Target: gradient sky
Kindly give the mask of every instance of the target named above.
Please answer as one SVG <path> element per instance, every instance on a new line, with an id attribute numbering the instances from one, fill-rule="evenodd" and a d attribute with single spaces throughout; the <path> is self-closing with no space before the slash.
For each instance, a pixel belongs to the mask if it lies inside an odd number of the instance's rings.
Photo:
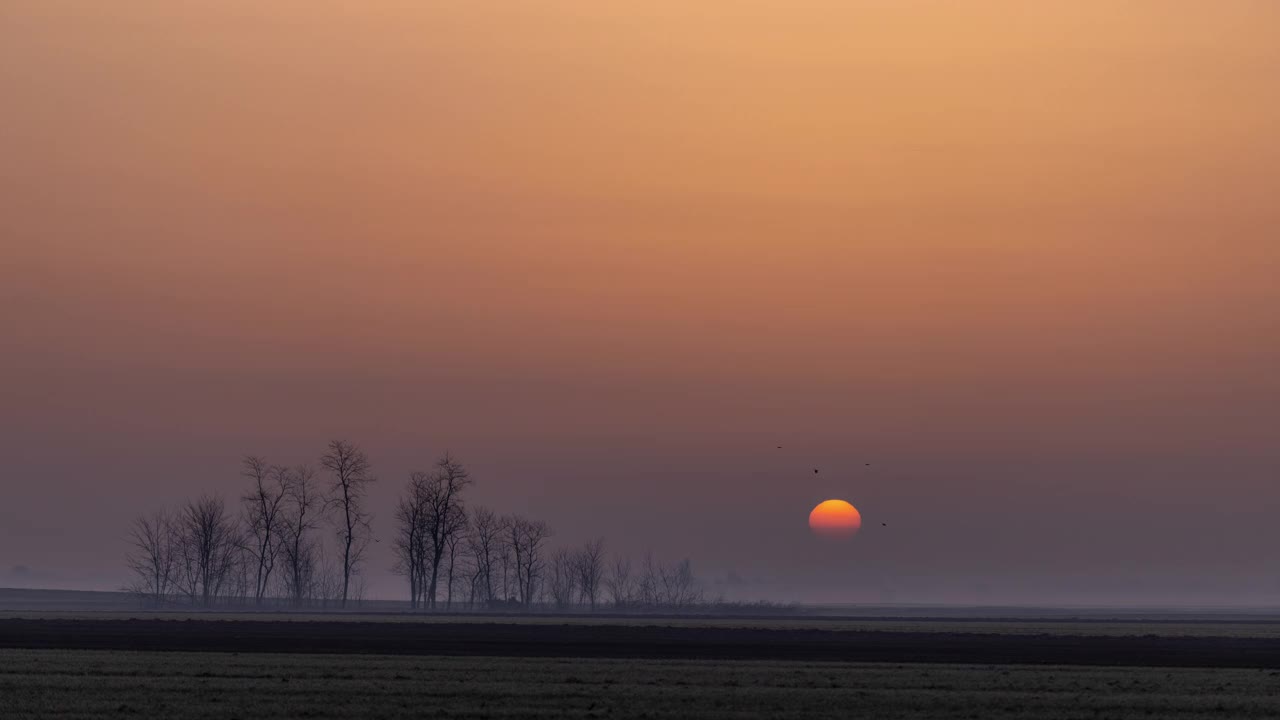
<path id="1" fill-rule="evenodd" d="M 206 491 L 239 495 L 238 457 L 251 451 L 281 462 L 313 461 L 334 436 L 364 444 L 381 479 L 372 501 L 383 536 L 405 477 L 448 447 L 475 471 L 474 501 L 547 519 L 565 544 L 604 534 L 615 549 L 692 559 L 705 577 L 733 596 L 832 601 L 1280 603 L 1280 435 L 1280 5 L 1269 0 L 1078 2 L 872 0 L 443 2 L 274 0 L 9 0 L 0 7 L 0 484 L 0 583 L 114 588 L 123 582 L 124 533 L 131 516 Z M 850 544 L 815 541 L 805 523 L 811 506 L 833 495 L 858 504 L 868 525 Z M 402 593 L 378 552 L 368 568 L 380 595 Z"/>

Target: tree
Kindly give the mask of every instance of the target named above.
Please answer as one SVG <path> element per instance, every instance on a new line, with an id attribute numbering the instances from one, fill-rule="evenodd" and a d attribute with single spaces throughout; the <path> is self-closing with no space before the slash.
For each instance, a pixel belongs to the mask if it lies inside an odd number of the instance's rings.
<path id="1" fill-rule="evenodd" d="M 227 513 L 224 501 L 217 496 L 204 496 L 198 500 L 187 502 L 176 521 L 175 561 L 177 584 L 190 600 L 208 606 L 223 592 L 225 583 L 232 577 L 241 543 L 239 530 L 233 517 Z"/>
<path id="2" fill-rule="evenodd" d="M 366 454 L 353 444 L 339 440 L 330 441 L 327 452 L 322 458 L 322 464 L 332 476 L 327 506 L 335 519 L 337 535 L 342 551 L 341 584 L 341 607 L 345 608 L 349 597 L 352 575 L 356 573 L 371 531 L 370 524 L 371 517 L 363 506 L 368 486 L 377 480 L 370 474 L 371 464 Z"/>
<path id="3" fill-rule="evenodd" d="M 547 589 L 550 598 L 558 609 L 568 608 L 572 603 L 577 585 L 578 572 L 576 555 L 562 548 L 552 554 L 548 576 Z"/>
<path id="4" fill-rule="evenodd" d="M 517 589 L 519 602 L 526 607 L 531 607 L 535 599 L 544 570 L 543 547 L 552 534 L 550 529 L 543 521 L 534 521 L 518 516 L 512 516 L 506 520 L 507 534 L 514 559 L 515 584 Z"/>
<path id="5" fill-rule="evenodd" d="M 261 605 L 268 592 L 271 576 L 282 546 L 283 515 L 282 510 L 290 481 L 290 471 L 286 468 L 269 465 L 262 457 L 248 456 L 243 461 L 242 474 L 251 481 L 251 489 L 241 498 L 244 508 L 246 532 L 254 570 L 254 598 L 256 604 Z"/>
<path id="6" fill-rule="evenodd" d="M 676 564 L 668 567 L 659 567 L 659 576 L 661 591 L 661 603 L 674 608 L 681 608 L 701 602 L 703 593 L 697 586 L 690 559 L 687 558 Z"/>
<path id="7" fill-rule="evenodd" d="M 344 582 L 341 570 L 332 560 L 326 558 L 317 565 L 314 589 L 315 595 L 322 607 L 326 609 L 332 604 L 342 602 L 343 586 Z"/>
<path id="8" fill-rule="evenodd" d="M 483 578 L 484 570 L 478 558 L 475 554 L 476 549 L 471 539 L 471 533 L 468 532 L 463 560 L 463 570 L 467 584 L 469 606 L 473 608 L 479 603 L 483 605 L 489 601 Z"/>
<path id="9" fill-rule="evenodd" d="M 574 568 L 576 572 L 576 582 L 581 602 L 588 604 L 591 610 L 595 610 L 604 572 L 604 538 L 598 538 L 584 544 L 574 557 Z"/>
<path id="10" fill-rule="evenodd" d="M 495 598 L 495 572 L 500 562 L 503 526 L 501 521 L 491 509 L 478 507 L 471 512 L 470 529 L 467 535 L 467 551 L 473 561 L 473 594 L 478 596 L 481 602 L 487 603 Z M 498 592 L 503 592 L 506 588 L 500 588 Z"/>
<path id="11" fill-rule="evenodd" d="M 447 601 L 451 606 L 460 548 L 465 548 L 467 518 L 460 494 L 470 483 L 468 471 L 446 454 L 431 473 L 411 472 L 408 488 L 396 505 L 397 534 L 393 547 L 397 557 L 394 571 L 407 577 L 410 587 L 411 608 L 417 608 L 421 604 L 434 610 L 438 601 L 440 575 L 445 572 L 445 590 Z"/>
<path id="12" fill-rule="evenodd" d="M 393 571 L 406 576 L 409 584 L 411 609 L 416 609 L 424 592 L 429 554 L 428 549 L 426 521 L 426 489 L 429 479 L 425 473 L 415 472 L 411 474 L 406 494 L 397 501 L 395 516 L 397 524 L 397 533 L 392 546 L 398 560 Z"/>
<path id="13" fill-rule="evenodd" d="M 319 527 L 318 516 L 323 504 L 320 493 L 315 484 L 313 468 L 301 464 L 290 472 L 280 513 L 281 551 L 284 563 L 284 587 L 295 606 L 300 606 L 313 595 L 317 565 L 319 561 L 319 547 L 312 537 L 312 532 Z"/>
<path id="14" fill-rule="evenodd" d="M 250 589 L 254 582 L 257 561 L 251 540 L 241 527 L 233 553 L 233 557 L 228 567 L 227 575 L 220 589 L 220 593 L 226 602 L 240 604 L 247 603 L 250 593 Z"/>
<path id="15" fill-rule="evenodd" d="M 646 552 L 643 562 L 639 569 L 639 573 L 636 580 L 635 599 L 641 606 L 655 606 L 660 604 L 659 571 L 651 552 Z"/>
<path id="16" fill-rule="evenodd" d="M 628 606 L 635 601 L 635 579 L 633 578 L 630 557 L 620 555 L 615 555 L 610 574 L 605 582 L 612 601 L 619 608 Z"/>
<path id="17" fill-rule="evenodd" d="M 452 609 L 455 578 L 460 570 L 459 563 L 466 563 L 464 550 L 468 528 L 467 520 L 465 514 L 461 518 L 460 530 L 449 535 L 446 541 L 446 551 L 445 556 L 447 560 L 445 581 L 446 585 L 446 610 Z"/>
<path id="18" fill-rule="evenodd" d="M 142 516 L 135 519 L 129 538 L 131 549 L 126 559 L 129 568 L 133 571 L 135 578 L 129 589 L 138 595 L 156 604 L 164 602 L 168 597 L 172 587 L 176 559 L 174 550 L 175 532 L 173 523 L 168 513 L 162 510 L 147 516 Z"/>
<path id="19" fill-rule="evenodd" d="M 515 534 L 512 525 L 514 518 L 506 515 L 497 520 L 498 529 L 497 561 L 500 572 L 500 598 L 506 604 L 517 601 L 516 595 L 520 592 L 516 589 L 517 581 L 515 570 L 516 565 L 514 547 L 512 540 Z"/>
<path id="20" fill-rule="evenodd" d="M 469 472 L 447 453 L 436 463 L 436 468 L 422 488 L 428 546 L 431 553 L 429 569 L 430 573 L 427 591 L 427 599 L 432 610 L 436 607 L 438 581 L 444 555 L 455 541 L 457 536 L 465 530 L 466 514 L 460 495 L 471 483 Z"/>

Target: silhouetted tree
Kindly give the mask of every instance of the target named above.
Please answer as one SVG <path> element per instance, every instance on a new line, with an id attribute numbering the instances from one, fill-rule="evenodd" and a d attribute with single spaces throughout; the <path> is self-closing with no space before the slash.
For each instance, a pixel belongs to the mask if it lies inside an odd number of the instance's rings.
<path id="1" fill-rule="evenodd" d="M 574 556 L 574 568 L 576 572 L 576 584 L 580 597 L 580 602 L 588 604 L 591 610 L 595 610 L 604 573 L 604 538 L 599 538 L 584 544 Z"/>
<path id="2" fill-rule="evenodd" d="M 445 540 L 446 550 L 443 560 L 446 565 L 445 575 L 446 591 L 446 610 L 452 609 L 455 581 L 458 576 L 461 564 L 465 564 L 465 543 L 468 532 L 468 524 L 465 514 L 460 518 L 460 527 L 457 531 L 450 534 Z"/>
<path id="3" fill-rule="evenodd" d="M 244 458 L 242 474 L 251 482 L 250 490 L 242 498 L 244 509 L 246 531 L 254 569 L 254 598 L 256 604 L 262 604 L 270 586 L 271 576 L 282 546 L 283 507 L 290 480 L 290 471 L 286 468 L 269 465 L 262 457 L 251 456 Z"/>
<path id="4" fill-rule="evenodd" d="M 515 534 L 513 527 L 514 518 L 510 516 L 502 516 L 498 521 L 499 540 L 497 546 L 497 560 L 500 573 L 500 598 L 504 604 L 516 601 L 519 590 L 515 587 L 518 585 L 513 538 Z"/>
<path id="5" fill-rule="evenodd" d="M 221 594 L 234 569 L 241 543 L 237 526 L 233 517 L 227 513 L 225 503 L 217 496 L 204 496 L 198 500 L 187 502 L 176 521 L 175 563 L 178 586 L 192 601 L 208 606 Z"/>
<path id="6" fill-rule="evenodd" d="M 646 552 L 644 559 L 640 566 L 636 581 L 635 600 L 643 606 L 655 606 L 659 604 L 661 598 L 659 577 L 660 573 L 651 552 Z"/>
<path id="7" fill-rule="evenodd" d="M 169 514 L 162 510 L 149 515 L 136 518 L 129 534 L 131 548 L 127 558 L 127 562 L 135 577 L 129 589 L 140 596 L 157 604 L 166 601 L 173 585 L 175 565 L 175 529 Z"/>
<path id="8" fill-rule="evenodd" d="M 405 494 L 398 500 L 395 514 L 397 533 L 392 545 L 397 559 L 394 571 L 405 576 L 409 584 L 411 609 L 416 609 L 425 592 L 427 571 L 430 556 L 427 535 L 427 486 L 430 481 L 427 473 L 413 472 L 410 478 Z"/>
<path id="9" fill-rule="evenodd" d="M 315 481 L 313 468 L 301 464 L 290 472 L 280 512 L 281 550 L 284 562 L 284 582 L 285 590 L 295 606 L 300 606 L 310 598 L 313 592 L 317 565 L 319 561 L 320 547 L 311 535 L 319 526 L 319 517 L 323 502 Z"/>
<path id="10" fill-rule="evenodd" d="M 332 441 L 321 461 L 331 480 L 325 487 L 307 465 L 288 469 L 252 456 L 243 459 L 243 472 L 251 487 L 241 498 L 244 513 L 229 514 L 223 501 L 214 495 L 187 502 L 175 515 L 162 512 L 137 518 L 130 529 L 127 562 L 133 577 L 128 589 L 156 602 L 183 595 L 192 603 L 247 602 L 250 592 L 259 605 L 272 593 L 281 591 L 298 606 L 314 598 L 346 608 L 351 599 L 365 596 L 359 566 L 372 535 L 365 499 L 374 479 L 366 453 L 348 442 Z M 604 589 L 615 607 L 684 608 L 706 601 L 689 559 L 666 566 L 647 553 L 638 567 L 621 554 L 606 563 L 604 538 L 547 554 L 552 532 L 546 523 L 517 515 L 499 516 L 485 507 L 468 512 L 462 497 L 472 481 L 463 465 L 446 452 L 430 473 L 414 472 L 396 508 L 397 532 L 392 544 L 397 560 L 394 570 L 408 577 L 411 606 L 436 608 L 443 593 L 447 609 L 452 609 L 456 591 L 467 593 L 468 602 L 504 608 L 516 602 L 526 608 L 543 599 L 563 608 L 578 605 L 596 609 Z M 324 558 L 326 542 L 313 536 L 326 517 L 335 526 L 341 552 Z"/>
<path id="11" fill-rule="evenodd" d="M 651 553 L 646 553 L 638 571 L 634 572 L 629 558 L 620 555 L 615 556 L 610 573 L 604 582 L 615 605 L 619 606 L 638 605 L 642 607 L 679 609 L 702 603 L 704 599 L 704 594 L 693 572 L 691 561 L 686 559 L 671 565 L 664 565 L 656 561 Z"/>
<path id="12" fill-rule="evenodd" d="M 370 522 L 371 517 L 363 505 L 368 485 L 377 480 L 370 474 L 371 464 L 364 452 L 351 443 L 335 439 L 328 445 L 328 451 L 322 458 L 322 465 L 331 473 L 331 481 L 328 505 L 337 525 L 339 542 L 342 549 L 342 561 L 341 574 L 342 580 L 341 607 L 345 608 L 349 597 L 352 576 L 356 573 L 371 531 Z"/>
<path id="13" fill-rule="evenodd" d="M 345 600 L 343 599 L 344 583 L 349 587 L 349 580 L 345 579 L 341 569 L 336 563 L 328 559 L 324 559 L 317 565 L 314 587 L 314 594 L 320 602 L 322 608 L 327 608 L 331 605 L 341 603 L 345 606 Z"/>
<path id="14" fill-rule="evenodd" d="M 507 534 L 514 559 L 515 584 L 519 595 L 519 602 L 527 607 L 531 607 L 536 598 L 544 568 L 543 552 L 545 543 L 552 535 L 549 527 L 543 521 L 534 521 L 518 516 L 512 516 L 507 519 Z"/>
<path id="15" fill-rule="evenodd" d="M 610 594 L 610 598 L 615 606 L 620 608 L 628 606 L 635 601 L 635 589 L 636 581 L 632 574 L 632 565 L 629 557 L 620 554 L 615 556 L 609 574 L 605 580 L 605 584 Z"/>
<path id="16" fill-rule="evenodd" d="M 690 560 L 687 558 L 669 567 L 659 566 L 659 581 L 661 592 L 660 598 L 661 604 L 678 609 L 699 603 L 702 599 L 702 591 L 698 588 Z"/>
<path id="17" fill-rule="evenodd" d="M 573 602 L 578 574 L 577 559 L 574 554 L 565 549 L 561 548 L 552 553 L 546 586 L 547 594 L 557 608 L 562 609 L 569 607 Z"/>
<path id="18" fill-rule="evenodd" d="M 487 603 L 486 594 L 482 577 L 483 571 L 478 559 L 474 554 L 474 547 L 470 538 L 469 531 L 464 550 L 461 565 L 461 572 L 465 573 L 465 577 L 467 584 L 469 606 L 474 608 L 479 604 Z"/>
<path id="19" fill-rule="evenodd" d="M 436 463 L 436 468 L 423 487 L 423 499 L 425 504 L 427 540 L 431 555 L 429 568 L 430 572 L 427 591 L 427 599 L 432 610 L 436 607 L 438 581 L 444 555 L 455 539 L 465 529 L 466 519 L 465 511 L 461 499 L 461 494 L 471 483 L 468 471 L 447 453 Z"/>
<path id="20" fill-rule="evenodd" d="M 243 604 L 247 602 L 251 587 L 254 583 L 257 560 L 253 547 L 252 539 L 241 529 L 234 551 L 234 556 L 230 564 L 226 579 L 220 590 L 225 602 Z"/>
<path id="21" fill-rule="evenodd" d="M 502 536 L 502 522 L 491 509 L 478 507 L 471 512 L 470 527 L 467 536 L 467 551 L 473 564 L 473 593 L 482 603 L 488 603 L 495 598 L 495 566 L 500 563 Z"/>

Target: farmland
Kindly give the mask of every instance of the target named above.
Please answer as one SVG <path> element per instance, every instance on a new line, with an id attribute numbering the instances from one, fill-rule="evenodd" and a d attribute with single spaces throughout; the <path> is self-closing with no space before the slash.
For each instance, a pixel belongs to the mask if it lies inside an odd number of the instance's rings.
<path id="1" fill-rule="evenodd" d="M 840 717 L 895 718 L 1280 718 L 1280 638 L 1275 617 L 1182 616 L 1175 619 L 1030 618 L 672 617 L 350 614 L 100 611 L 0 612 L 0 715 L 7 718 L 168 717 L 172 718 L 513 717 L 650 718 Z"/>
<path id="2" fill-rule="evenodd" d="M 865 664 L 758 661 L 735 662 L 546 658 L 311 655 L 0 650 L 0 693 L 8 719 L 63 717 L 275 718 L 418 717 L 740 718 L 744 717 L 811 718 L 1033 717 L 1042 718 L 1264 718 L 1280 716 L 1280 680 L 1274 671 L 994 665 Z"/>
<path id="3" fill-rule="evenodd" d="M 582 614 L 515 614 L 471 613 L 439 614 L 396 612 L 350 612 L 342 613 L 304 612 L 266 612 L 247 610 L 230 612 L 173 610 L 161 612 L 135 610 L 121 611 L 0 611 L 0 619 L 83 621 L 119 620 L 224 621 L 290 623 L 335 622 L 421 624 L 509 624 L 546 626 L 673 627 L 778 630 L 815 630 L 831 632 L 878 632 L 992 634 L 1115 637 L 1135 636 L 1280 639 L 1280 619 L 1253 617 L 1229 619 L 1205 615 L 1156 620 L 1148 619 L 1008 617 L 798 616 L 686 616 Z"/>
<path id="4" fill-rule="evenodd" d="M 141 618 L 0 618 L 0 649 L 195 651 L 583 658 L 765 660 L 869 662 L 992 663 L 1188 667 L 1280 668 L 1280 639 L 1270 637 L 1163 634 L 1099 634 L 983 632 L 984 625 L 969 626 L 952 622 L 906 629 L 823 629 L 782 627 L 770 620 L 759 627 L 728 627 L 703 624 L 667 624 L 663 621 L 591 623 L 564 618 L 557 624 L 496 618 L 488 622 L 363 622 L 334 618 L 310 621 L 219 619 L 162 616 Z M 1152 626 L 1178 633 L 1178 625 Z"/>

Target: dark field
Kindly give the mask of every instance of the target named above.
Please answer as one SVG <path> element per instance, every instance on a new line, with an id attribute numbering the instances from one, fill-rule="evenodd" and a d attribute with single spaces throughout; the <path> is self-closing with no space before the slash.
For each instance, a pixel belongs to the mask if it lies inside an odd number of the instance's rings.
<path id="1" fill-rule="evenodd" d="M 0 620 L 0 648 L 413 655 L 518 657 L 824 661 L 831 662 L 891 662 L 1241 668 L 1280 668 L 1280 638 L 1159 634 L 1099 635 L 965 631 L 967 626 L 951 623 L 914 630 L 888 630 L 640 624 L 598 624 L 570 620 L 531 623 L 497 619 L 490 622 L 380 622 L 199 619 L 72 619 L 22 618 Z"/>
<path id="2" fill-rule="evenodd" d="M 345 718 L 458 717 L 707 718 L 1280 718 L 1280 641 L 1270 620 L 1190 622 L 868 619 L 616 618 L 260 615 L 53 613 L 0 619 L 0 717 Z"/>
<path id="3" fill-rule="evenodd" d="M 1280 718 L 1280 680 L 1273 671 L 1030 666 L 813 663 L 768 661 L 714 662 L 705 661 L 467 657 L 440 657 L 0 650 L 0 714 L 10 720 L 51 717 L 278 718 L 405 718 L 409 717 L 490 718 L 1045 718 Z"/>

